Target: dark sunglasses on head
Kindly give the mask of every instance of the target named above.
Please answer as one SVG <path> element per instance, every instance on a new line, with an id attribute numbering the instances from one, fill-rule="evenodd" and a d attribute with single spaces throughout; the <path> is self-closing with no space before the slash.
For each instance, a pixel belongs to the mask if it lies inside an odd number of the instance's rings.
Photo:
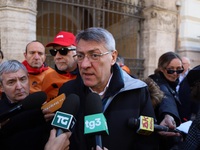
<path id="1" fill-rule="evenodd" d="M 51 49 L 49 50 L 51 55 L 53 56 L 57 56 L 56 55 L 58 51 L 60 55 L 64 55 L 64 56 L 68 54 L 69 50 L 70 51 L 76 50 L 76 48 L 69 48 L 63 47 L 63 48 L 56 50 L 58 49 Z"/>
<path id="2" fill-rule="evenodd" d="M 168 74 L 174 74 L 176 71 L 177 74 L 181 74 L 184 70 L 183 69 L 179 70 L 166 69 Z"/>

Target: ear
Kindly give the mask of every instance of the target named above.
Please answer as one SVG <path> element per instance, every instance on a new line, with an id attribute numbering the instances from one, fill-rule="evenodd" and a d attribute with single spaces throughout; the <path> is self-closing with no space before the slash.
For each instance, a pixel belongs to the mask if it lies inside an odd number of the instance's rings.
<path id="1" fill-rule="evenodd" d="M 112 52 L 112 63 L 110 64 L 114 65 L 116 61 L 118 55 L 118 51 L 116 50 Z"/>
<path id="2" fill-rule="evenodd" d="M 163 74 L 165 70 L 166 69 L 161 68 L 159 69 Z"/>
<path id="3" fill-rule="evenodd" d="M 26 58 L 26 54 L 27 55 L 25 51 L 24 53 L 24 57 Z"/>

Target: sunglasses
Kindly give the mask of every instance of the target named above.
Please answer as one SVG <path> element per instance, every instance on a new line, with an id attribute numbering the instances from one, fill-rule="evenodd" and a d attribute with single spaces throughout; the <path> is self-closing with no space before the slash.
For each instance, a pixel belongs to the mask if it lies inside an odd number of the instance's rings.
<path id="1" fill-rule="evenodd" d="M 184 70 L 183 69 L 179 70 L 166 69 L 168 74 L 174 74 L 176 71 L 177 74 L 181 74 Z"/>
<path id="2" fill-rule="evenodd" d="M 59 52 L 59 54 L 64 56 L 68 54 L 69 51 L 73 51 L 77 49 L 75 48 L 69 48 L 63 47 L 63 48 L 56 50 L 58 49 L 50 49 L 49 51 L 52 56 L 56 56 L 57 52 Z"/>

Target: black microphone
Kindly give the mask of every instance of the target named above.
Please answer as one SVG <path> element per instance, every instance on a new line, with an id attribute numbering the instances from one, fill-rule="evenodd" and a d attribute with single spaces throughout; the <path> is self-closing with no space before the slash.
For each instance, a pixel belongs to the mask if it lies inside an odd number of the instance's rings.
<path id="1" fill-rule="evenodd" d="M 40 108 L 47 98 L 47 96 L 45 92 L 40 91 L 38 92 L 37 92 L 30 94 L 23 100 L 17 105 L 10 109 L 0 114 L 0 123 L 19 113 L 25 110 L 33 109 L 36 108 Z"/>
<path id="2" fill-rule="evenodd" d="M 108 129 L 106 119 L 102 112 L 103 108 L 102 107 L 102 101 L 99 95 L 95 93 L 89 93 L 86 99 L 85 111 L 86 116 L 84 118 L 84 124 L 85 122 L 84 130 L 84 134 L 93 134 L 95 135 L 96 145 L 100 146 L 102 149 L 102 141 L 101 134 L 108 134 Z"/>
<path id="3" fill-rule="evenodd" d="M 153 132 L 165 131 L 166 132 L 179 132 L 179 133 L 181 132 L 176 129 L 171 129 L 168 127 L 160 125 L 154 124 L 154 118 L 145 116 L 140 116 L 140 118 L 138 119 L 134 118 L 130 118 L 128 121 L 128 126 L 134 128 L 138 128 L 137 132 L 140 134 L 147 135 L 151 134 Z"/>
<path id="4" fill-rule="evenodd" d="M 76 120 L 74 116 L 77 115 L 79 108 L 80 104 L 80 100 L 78 96 L 75 94 L 71 94 L 68 96 L 67 97 L 66 101 L 65 99 L 59 111 L 57 111 L 52 121 L 51 125 L 57 128 L 56 136 L 58 136 L 63 133 L 66 132 L 72 132 L 75 124 Z"/>

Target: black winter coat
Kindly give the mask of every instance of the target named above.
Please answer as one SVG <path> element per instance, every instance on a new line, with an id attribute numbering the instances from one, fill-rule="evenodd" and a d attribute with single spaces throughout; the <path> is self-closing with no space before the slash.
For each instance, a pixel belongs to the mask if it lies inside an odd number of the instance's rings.
<path id="1" fill-rule="evenodd" d="M 102 140 L 103 146 L 111 150 L 153 150 L 158 149 L 158 143 L 157 134 L 152 133 L 151 136 L 136 134 L 138 127 L 131 127 L 127 124 L 130 117 L 138 118 L 142 115 L 146 116 L 155 117 L 154 111 L 151 102 L 147 88 L 145 83 L 137 79 L 133 78 L 120 69 L 118 65 L 115 64 L 113 67 L 113 75 L 108 88 L 103 99 L 103 100 L 108 102 L 104 112 L 105 118 L 106 116 L 108 126 L 109 134 L 102 135 Z M 80 113 L 76 116 L 77 120 L 76 127 L 71 137 L 70 150 L 91 150 L 91 147 L 95 147 L 95 140 L 94 136 L 88 136 L 84 135 L 84 114 L 85 102 L 87 94 L 91 92 L 88 87 L 84 86 L 84 85 L 79 75 L 75 80 L 70 81 L 64 84 L 60 89 L 59 94 L 64 93 L 68 95 L 72 93 L 77 94 L 80 98 Z"/>
<path id="2" fill-rule="evenodd" d="M 161 72 L 159 73 L 148 76 L 151 78 L 155 81 L 160 88 L 161 91 L 163 91 L 165 96 L 164 97 L 161 103 L 158 107 L 158 111 L 156 115 L 157 117 L 158 123 L 160 123 L 163 119 L 165 114 L 169 114 L 173 116 L 176 122 L 176 125 L 179 126 L 181 122 L 180 123 L 180 119 L 178 107 L 180 107 L 181 104 L 179 100 L 178 95 L 175 89 L 176 85 L 175 87 L 171 87 L 167 80 Z"/>
<path id="3" fill-rule="evenodd" d="M 0 130 L 0 149 L 3 150 L 44 150 L 44 147 L 49 137 L 50 130 L 50 126 L 48 125 L 44 119 L 43 113 L 42 112 L 40 108 L 36 109 L 35 109 L 23 111 L 18 113 L 12 117 L 10 119 Z M 19 104 L 17 103 L 10 103 L 6 96 L 4 96 L 0 101 L 0 114 L 7 110 L 9 110 Z"/>

